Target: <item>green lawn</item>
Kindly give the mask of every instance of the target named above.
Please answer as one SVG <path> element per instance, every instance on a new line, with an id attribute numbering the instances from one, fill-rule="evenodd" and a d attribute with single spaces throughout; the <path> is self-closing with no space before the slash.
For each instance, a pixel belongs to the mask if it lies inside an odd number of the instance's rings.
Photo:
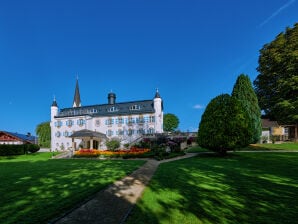
<path id="1" fill-rule="evenodd" d="M 9 157 L 0 157 L 0 223 L 45 223 L 49 220 L 58 216 L 77 203 L 80 202 L 101 189 L 131 172 L 144 163 L 144 161 L 127 160 L 122 161 L 118 160 L 108 160 L 104 161 L 100 160 L 77 159 L 69 160 L 50 160 L 51 153 L 35 153 L 37 154 Z"/>
<path id="2" fill-rule="evenodd" d="M 249 146 L 252 147 L 253 149 L 268 150 L 298 150 L 298 143 L 288 143 L 274 144 L 270 143 L 272 144 L 258 144 L 253 146 Z"/>
<path id="3" fill-rule="evenodd" d="M 298 189 L 298 153 L 282 153 L 278 152 L 262 153 L 243 153 L 239 152 L 229 154 L 226 158 L 221 158 L 214 154 L 202 154 L 198 157 L 160 164 L 158 169 L 149 185 L 145 190 L 143 197 L 137 204 L 126 223 L 175 223 L 179 224 L 190 223 L 214 223 L 218 224 L 223 223 L 252 223 L 250 224 L 261 223 L 297 223 L 298 205 L 297 201 Z"/>

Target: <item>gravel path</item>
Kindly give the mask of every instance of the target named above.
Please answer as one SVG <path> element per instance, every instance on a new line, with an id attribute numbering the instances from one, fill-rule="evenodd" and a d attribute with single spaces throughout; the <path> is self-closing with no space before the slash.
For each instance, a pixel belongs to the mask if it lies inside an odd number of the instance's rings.
<path id="1" fill-rule="evenodd" d="M 123 223 L 136 202 L 141 196 L 144 189 L 151 179 L 159 164 L 162 163 L 182 159 L 192 157 L 197 155 L 197 153 L 188 153 L 186 155 L 167 160 L 158 161 L 154 160 L 149 160 L 141 167 L 130 175 L 125 177 L 111 185 L 107 188 L 97 193 L 92 199 L 75 209 L 66 214 L 52 223 L 59 224 L 67 224 L 65 223 L 77 224 L 81 223 L 88 224 L 116 224 Z"/>

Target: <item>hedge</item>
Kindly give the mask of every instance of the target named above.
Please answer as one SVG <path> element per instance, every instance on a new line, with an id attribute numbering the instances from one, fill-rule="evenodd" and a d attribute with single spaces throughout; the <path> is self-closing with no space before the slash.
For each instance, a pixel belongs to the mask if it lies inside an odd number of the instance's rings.
<path id="1" fill-rule="evenodd" d="M 20 155 L 22 155 L 29 152 L 31 153 L 35 153 L 36 152 L 40 149 L 39 145 L 33 144 L 14 145 L 3 144 L 4 145 L 0 145 L 0 156 Z"/>

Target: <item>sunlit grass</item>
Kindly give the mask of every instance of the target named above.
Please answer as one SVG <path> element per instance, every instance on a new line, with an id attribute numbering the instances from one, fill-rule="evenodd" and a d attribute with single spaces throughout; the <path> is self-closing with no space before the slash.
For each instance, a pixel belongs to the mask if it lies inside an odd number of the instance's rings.
<path id="1" fill-rule="evenodd" d="M 295 199 L 298 194 L 298 153 L 233 153 L 223 159 L 214 154 L 202 154 L 195 158 L 186 159 L 168 163 L 161 164 L 149 185 L 146 189 L 142 198 L 137 204 L 127 222 L 128 223 L 234 223 L 297 223 L 297 217 L 298 205 Z"/>
<path id="2" fill-rule="evenodd" d="M 0 223 L 45 223 L 50 219 L 57 217 L 79 202 L 86 199 L 89 196 L 102 189 L 116 180 L 130 173 L 144 163 L 144 161 L 129 160 L 127 161 L 118 161 L 86 160 L 82 159 L 70 160 L 50 160 L 52 153 L 37 153 L 37 154 L 18 156 L 6 158 L 1 156 L 0 161 Z"/>
<path id="3" fill-rule="evenodd" d="M 244 150 L 248 150 L 252 151 L 257 150 L 290 150 L 297 150 L 298 152 L 298 143 L 290 142 L 292 143 L 286 143 L 274 144 L 270 143 L 264 144 L 257 144 L 251 145 L 243 149 Z"/>

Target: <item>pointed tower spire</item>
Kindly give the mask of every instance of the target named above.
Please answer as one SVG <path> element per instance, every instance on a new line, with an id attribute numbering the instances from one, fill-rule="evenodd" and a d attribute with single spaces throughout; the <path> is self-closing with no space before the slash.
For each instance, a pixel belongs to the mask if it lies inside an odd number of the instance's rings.
<path id="1" fill-rule="evenodd" d="M 76 82 L 75 95 L 74 93 L 73 107 L 81 107 L 81 102 L 79 89 L 78 78 L 78 76 Z"/>
<path id="2" fill-rule="evenodd" d="M 53 107 L 58 107 L 58 106 L 55 95 L 54 95 L 53 100 L 52 107 L 55 106 Z"/>
<path id="3" fill-rule="evenodd" d="M 157 87 L 155 95 L 154 99 L 155 98 L 161 98 Z"/>

